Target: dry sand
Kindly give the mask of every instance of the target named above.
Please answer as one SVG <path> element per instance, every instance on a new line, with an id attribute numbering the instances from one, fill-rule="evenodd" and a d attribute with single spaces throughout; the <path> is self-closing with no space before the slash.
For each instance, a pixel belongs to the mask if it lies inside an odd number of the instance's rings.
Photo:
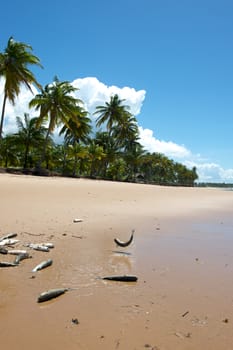
<path id="1" fill-rule="evenodd" d="M 215 189 L 177 188 L 76 179 L 49 178 L 0 174 L 1 199 L 0 204 L 1 221 L 0 226 L 0 237 L 15 231 L 20 241 L 14 248 L 23 248 L 26 243 L 54 242 L 55 248 L 47 252 L 30 250 L 31 259 L 23 260 L 18 267 L 0 268 L 0 330 L 1 348 L 5 350 L 31 349 L 36 350 L 95 350 L 102 349 L 137 350 L 141 349 L 156 350 L 220 350 L 233 350 L 233 336 L 232 330 L 233 318 L 233 192 Z M 38 294 L 50 288 L 74 288 L 61 296 L 45 303 L 37 303 Z M 138 281 L 134 283 L 103 281 L 99 277 L 120 274 L 138 275 Z M 114 238 L 128 239 L 132 229 L 136 229 L 133 243 L 127 248 L 115 247 Z M 31 270 L 40 262 L 52 258 L 54 265 L 35 273 Z M 14 256 L 0 254 L 0 261 L 14 261 Z M 76 223 L 72 221 L 78 218 L 84 221 Z"/>

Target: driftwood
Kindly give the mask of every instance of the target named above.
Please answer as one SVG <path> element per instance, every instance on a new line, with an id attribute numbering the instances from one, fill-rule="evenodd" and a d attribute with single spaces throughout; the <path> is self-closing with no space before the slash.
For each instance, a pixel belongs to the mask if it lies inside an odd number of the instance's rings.
<path id="1" fill-rule="evenodd" d="M 130 275 L 117 275 L 115 276 L 106 276 L 101 279 L 106 280 L 117 281 L 124 282 L 136 282 L 138 278 L 136 277 L 138 276 Z"/>

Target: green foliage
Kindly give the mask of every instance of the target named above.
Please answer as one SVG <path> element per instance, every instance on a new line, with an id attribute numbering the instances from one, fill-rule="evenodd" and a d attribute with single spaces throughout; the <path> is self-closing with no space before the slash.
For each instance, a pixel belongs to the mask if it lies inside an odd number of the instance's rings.
<path id="1" fill-rule="evenodd" d="M 91 121 L 82 101 L 74 97 L 75 88 L 67 81 L 60 81 L 56 76 L 52 83 L 46 85 L 42 89 L 27 65 L 40 65 L 39 59 L 31 53 L 31 47 L 27 44 L 15 42 L 11 37 L 4 52 L 0 54 L 0 74 L 5 80 L 4 94 L 0 130 L 0 166 L 5 167 L 12 167 L 37 169 L 42 167 L 46 170 L 45 174 L 52 172 L 60 175 L 71 176 L 84 176 L 121 181 L 141 182 L 154 184 L 192 186 L 198 178 L 195 166 L 191 171 L 184 165 L 173 161 L 162 154 L 146 152 L 139 140 L 139 132 L 136 118 L 131 113 L 129 108 L 117 94 L 111 96 L 109 101 L 102 106 L 97 106 L 94 115 L 98 115 L 96 122 L 97 131 L 93 136 Z M 13 104 L 20 91 L 21 83 L 31 90 L 31 84 L 36 84 L 41 90 L 29 103 L 29 107 L 35 108 L 39 116 L 31 118 L 26 112 L 23 118 L 16 116 L 17 133 L 2 136 L 2 130 L 6 100 L 8 99 Z M 64 136 L 64 144 L 54 144 L 53 135 L 55 128 L 60 128 L 60 135 Z M 100 126 L 104 127 L 104 131 L 100 130 Z"/>
<path id="2" fill-rule="evenodd" d="M 8 99 L 14 106 L 16 97 L 19 95 L 21 86 L 23 84 L 32 92 L 31 84 L 35 84 L 39 89 L 40 86 L 35 77 L 28 67 L 30 65 L 36 65 L 41 66 L 39 58 L 32 54 L 32 47 L 24 43 L 15 41 L 12 37 L 10 37 L 4 52 L 0 54 L 0 77 L 3 77 L 5 82 L 4 87 L 4 94 L 0 126 L 0 141 L 2 137 L 6 100 Z"/>

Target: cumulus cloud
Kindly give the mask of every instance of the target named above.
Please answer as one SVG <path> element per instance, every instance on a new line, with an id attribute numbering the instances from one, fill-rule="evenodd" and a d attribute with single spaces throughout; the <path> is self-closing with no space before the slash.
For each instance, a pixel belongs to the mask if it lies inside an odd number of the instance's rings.
<path id="1" fill-rule="evenodd" d="M 85 77 L 87 78 L 76 79 L 71 84 L 79 90 L 74 94 L 83 101 L 86 109 L 91 115 L 94 113 L 96 106 L 105 104 L 105 102 L 110 100 L 110 96 L 117 94 L 120 99 L 124 100 L 125 104 L 129 106 L 132 114 L 136 116 L 140 113 L 144 99 L 145 99 L 146 91 L 142 90 L 137 91 L 133 88 L 127 87 L 120 88 L 116 86 L 108 86 L 101 82 L 95 77 Z"/>
<path id="2" fill-rule="evenodd" d="M 190 169 L 196 166 L 198 177 L 198 181 L 201 182 L 229 183 L 233 183 L 233 169 L 225 169 L 218 164 L 214 163 L 202 158 L 200 154 L 194 154 L 188 149 L 183 145 L 179 145 L 171 141 L 166 141 L 157 139 L 153 134 L 153 131 L 149 129 L 144 129 L 141 127 L 139 127 L 140 135 L 140 143 L 150 152 L 156 152 L 161 153 L 174 160 L 180 162 L 185 165 Z"/>
<path id="3" fill-rule="evenodd" d="M 148 152 L 158 152 L 163 154 L 186 165 L 188 168 L 196 167 L 199 177 L 199 181 L 204 182 L 233 182 L 233 169 L 223 169 L 220 165 L 201 159 L 199 155 L 193 155 L 192 152 L 183 145 L 180 145 L 172 141 L 160 140 L 154 135 L 152 130 L 139 126 L 140 138 L 140 142 Z M 145 90 L 138 91 L 133 88 L 127 87 L 108 86 L 94 77 L 88 77 L 84 78 L 76 79 L 71 84 L 78 89 L 75 93 L 75 96 L 83 101 L 85 109 L 89 112 L 94 121 L 93 114 L 97 105 L 103 105 L 110 100 L 111 95 L 118 94 L 119 98 L 125 100 L 125 104 L 129 106 L 132 114 L 136 116 L 140 114 L 146 94 Z M 33 97 L 32 93 L 23 86 L 14 106 L 7 102 L 6 107 L 4 127 L 4 134 L 10 133 L 16 131 L 16 116 L 23 117 L 24 113 L 29 113 L 31 117 L 36 115 L 34 110 L 29 110 L 28 103 Z M 3 90 L 4 84 L 3 79 L 0 79 L 0 109 L 3 101 Z M 34 95 L 38 93 L 37 88 L 32 87 Z"/>
<path id="4" fill-rule="evenodd" d="M 29 109 L 28 105 L 29 101 L 33 98 L 34 94 L 38 93 L 38 92 L 34 86 L 31 86 L 32 90 L 32 92 L 27 89 L 24 85 L 22 85 L 20 93 L 18 96 L 15 100 L 15 104 L 13 105 L 7 101 L 5 109 L 4 130 L 4 134 L 11 133 L 12 133 L 16 131 L 16 115 L 21 117 L 25 114 L 23 113 L 28 113 L 32 116 L 35 112 L 34 111 Z M 4 92 L 4 84 L 3 79 L 0 79 L 0 108 L 2 108 Z"/>
<path id="5" fill-rule="evenodd" d="M 191 153 L 185 146 L 181 145 L 179 145 L 171 141 L 158 140 L 153 134 L 153 131 L 149 129 L 144 129 L 141 127 L 139 127 L 140 135 L 140 142 L 145 148 L 147 150 L 152 153 L 152 152 L 156 152 L 161 153 L 171 158 L 175 158 L 182 159 L 191 155 Z"/>
<path id="6" fill-rule="evenodd" d="M 204 182 L 229 183 L 233 183 L 233 169 L 225 169 L 218 164 L 211 162 L 195 161 L 185 160 L 183 163 L 188 167 L 190 168 L 196 166 L 199 177 L 199 182 Z"/>

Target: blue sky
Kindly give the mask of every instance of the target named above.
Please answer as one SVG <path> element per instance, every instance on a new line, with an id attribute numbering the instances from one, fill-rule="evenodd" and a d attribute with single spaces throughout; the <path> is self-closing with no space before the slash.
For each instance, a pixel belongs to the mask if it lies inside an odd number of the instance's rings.
<path id="1" fill-rule="evenodd" d="M 121 98 L 125 98 L 135 112 L 141 131 L 142 142 L 150 151 L 161 152 L 191 167 L 197 166 L 200 181 L 210 181 L 233 182 L 233 2 L 229 0 L 119 0 L 115 2 L 107 0 L 90 0 L 44 1 L 37 2 L 17 0 L 13 2 L 4 2 L 1 6 L 1 17 L 0 50 L 4 50 L 9 37 L 13 36 L 15 40 L 30 44 L 33 48 L 33 53 L 39 57 L 44 68 L 34 70 L 39 82 L 44 85 L 52 81 L 56 74 L 60 80 L 69 80 L 78 86 L 84 102 L 91 98 L 93 102 L 92 108 L 112 92 L 118 92 Z M 21 111 L 25 98 L 19 99 L 20 107 L 13 109 L 9 106 L 6 118 L 6 128 L 14 123 L 12 116 Z"/>

